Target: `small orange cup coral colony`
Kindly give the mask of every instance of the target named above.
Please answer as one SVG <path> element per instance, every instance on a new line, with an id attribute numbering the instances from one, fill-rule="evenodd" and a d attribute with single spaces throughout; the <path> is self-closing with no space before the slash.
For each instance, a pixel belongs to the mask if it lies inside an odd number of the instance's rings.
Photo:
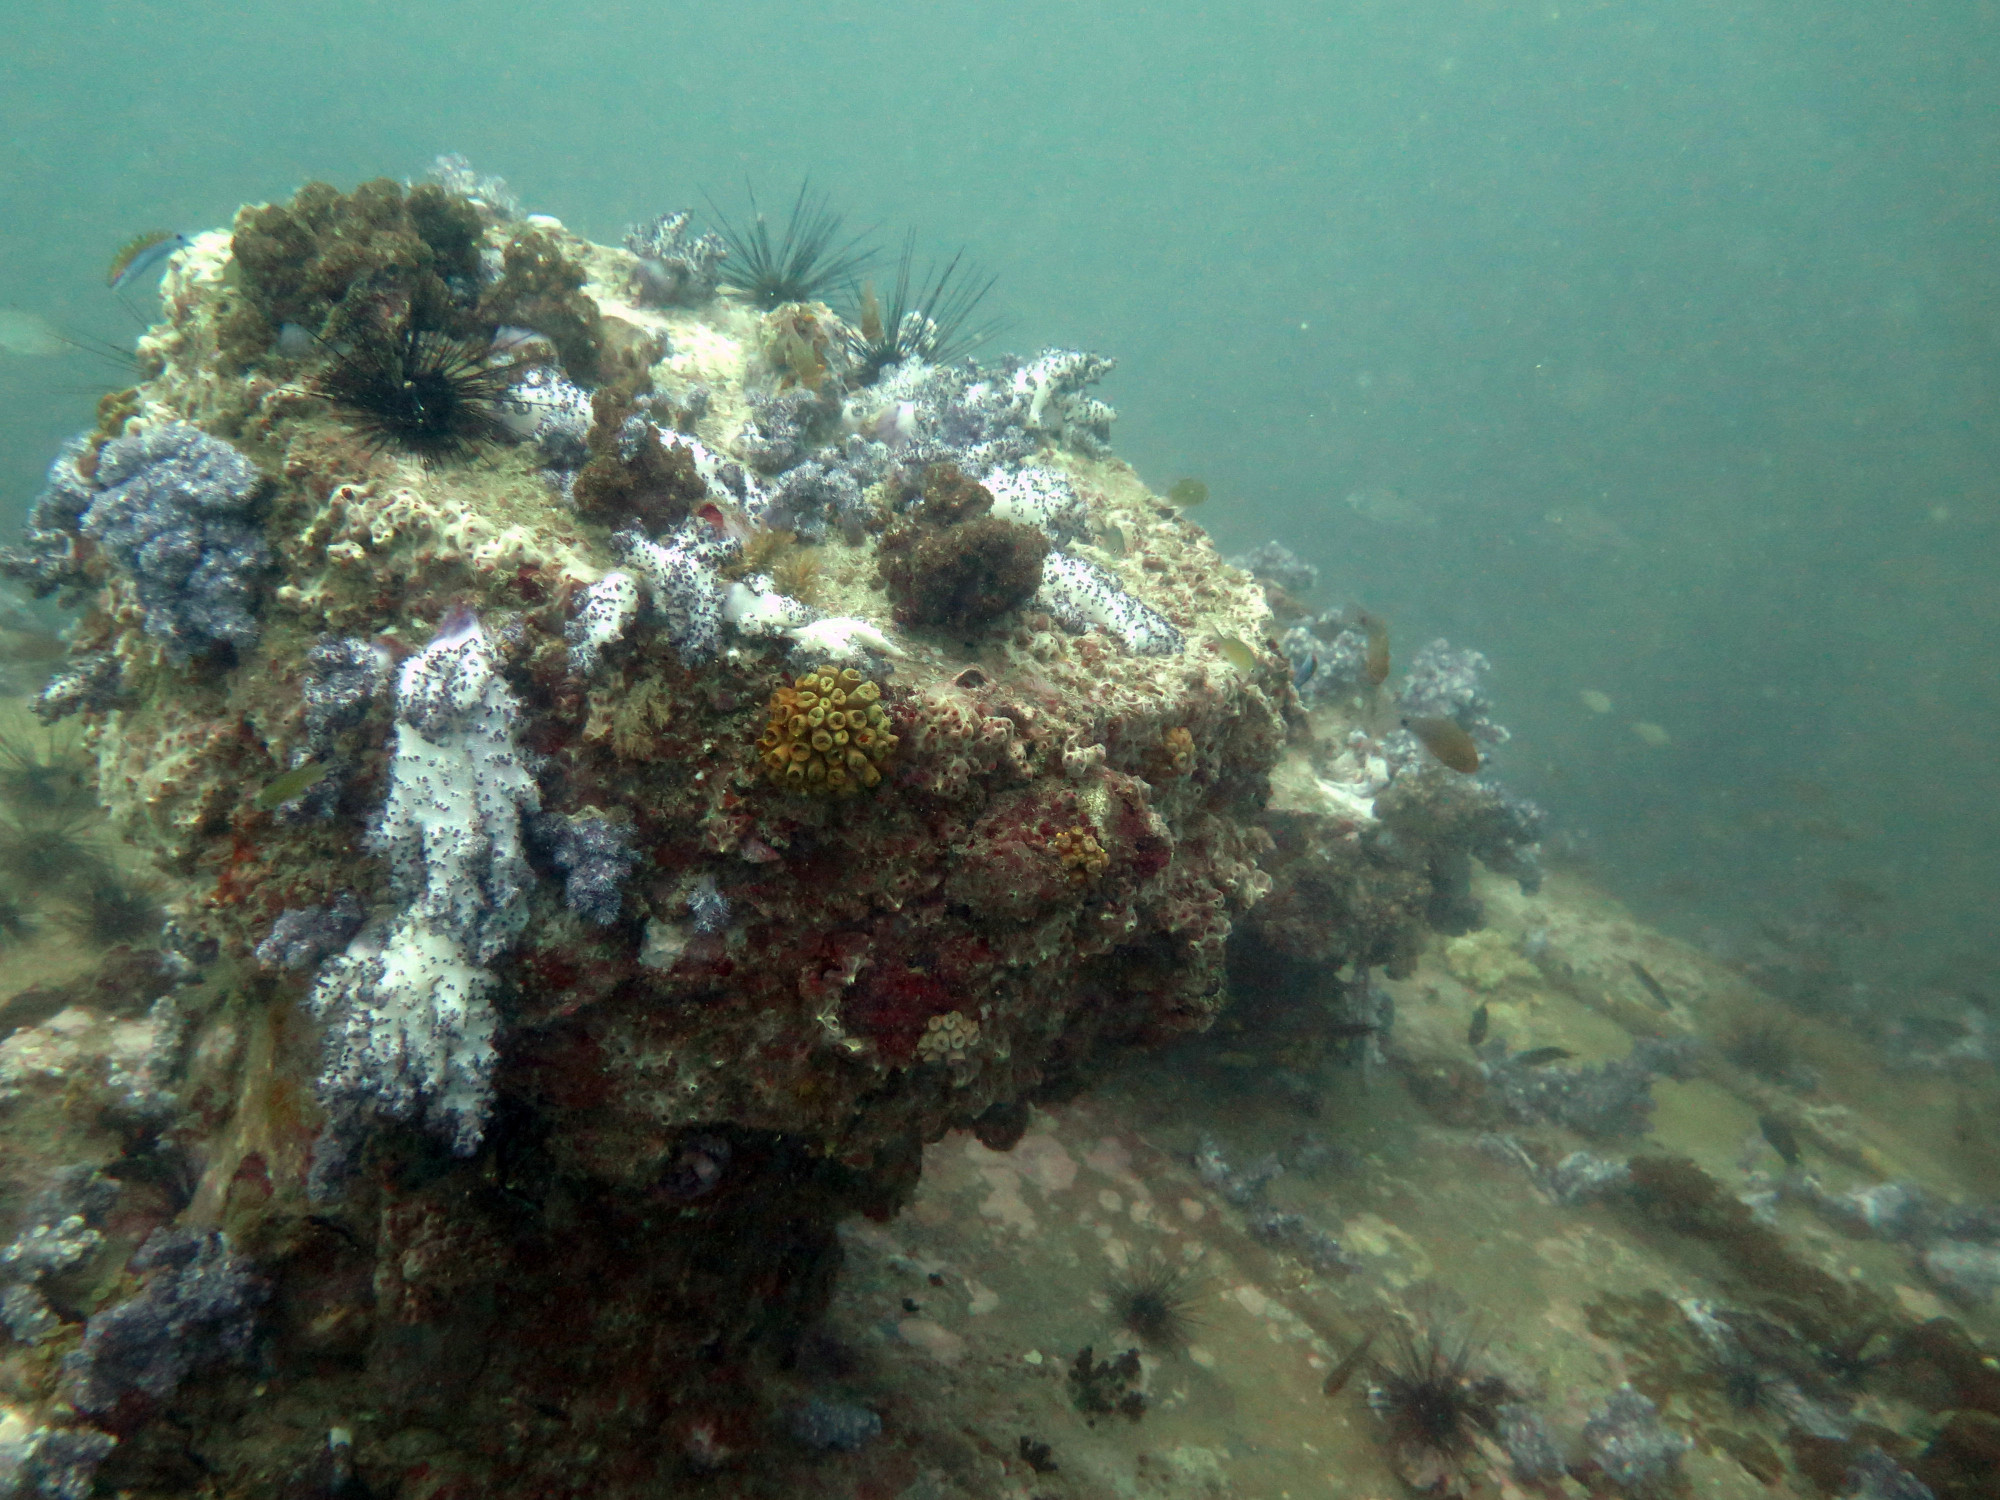
<path id="1" fill-rule="evenodd" d="M 811 795 L 842 796 L 875 786 L 899 742 L 880 703 L 881 689 L 855 669 L 824 667 L 798 676 L 791 685 L 779 685 L 769 703 L 767 728 L 759 740 L 760 758 L 771 781 L 785 790 Z"/>

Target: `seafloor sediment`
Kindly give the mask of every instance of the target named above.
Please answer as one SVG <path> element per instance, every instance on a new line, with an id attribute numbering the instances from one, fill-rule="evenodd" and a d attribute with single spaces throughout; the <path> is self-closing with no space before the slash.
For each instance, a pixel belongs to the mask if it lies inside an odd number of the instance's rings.
<path id="1" fill-rule="evenodd" d="M 1469 1425 L 1429 1437 L 1379 1394 L 1377 1419 L 1291 1389 L 1390 1311 L 1452 1322 L 1415 1283 L 1498 1284 L 1420 1215 L 1403 1226 L 1359 1142 L 1395 1139 L 1399 1180 L 1459 1199 L 1539 1256 L 1568 1216 L 1618 1218 L 1627 1247 L 1677 1233 L 1717 1260 L 1691 1292 L 1666 1252 L 1639 1251 L 1575 1336 L 1630 1343 L 1672 1298 L 1747 1296 L 1802 1349 L 1946 1370 L 1958 1407 L 1989 1412 L 1959 1333 L 1766 1224 L 1766 1209 L 1840 1218 L 1845 1191 L 1772 1175 L 1744 1205 L 1733 1169 L 1635 1146 L 1711 1067 L 1694 1034 L 1706 1013 L 1668 965 L 1636 991 L 1576 899 L 1532 918 L 1538 811 L 1457 770 L 1505 743 L 1476 682 L 1483 658 L 1433 643 L 1393 682 L 1379 621 L 1302 614 L 1272 567 L 1234 568 L 1111 453 L 1095 355 L 952 364 L 929 308 L 760 298 L 674 215 L 607 249 L 469 189 L 371 184 L 251 209 L 173 257 L 143 371 L 57 459 L 10 571 L 83 607 L 68 660 L 33 707 L 90 753 L 97 795 L 130 852 L 64 866 L 103 953 L 31 951 L 0 1042 L 0 1209 L 6 1229 L 0 1476 L 15 1494 L 442 1495 L 1281 1493 L 1323 1471 L 1243 1462 L 1300 1421 L 1331 1423 L 1334 1483 L 1670 1492 L 1719 1444 L 1760 1478 L 1947 1459 L 1985 1430 L 1913 1395 L 1881 1416 L 1786 1372 L 1804 1407 L 1775 1406 L 1824 1447 L 1712 1436 L 1638 1356 L 1589 1366 L 1521 1333 L 1465 1344 L 1444 1392 Z M 1154 1255 L 1199 1265 L 1195 1334 L 1128 1357 L 1076 1272 Z M 1889 1237 L 1960 1297 L 1978 1284 L 1982 1230 L 1931 1182 Z M 1233 1439 L 1187 1422 L 1262 1378 L 1257 1414 Z M 1283 1378 L 1255 1377 L 1224 1301 L 1260 1321 Z M 1835 1152 L 1833 1118 L 1783 1110 L 1779 1139 Z M 1346 1402 L 1397 1387 L 1387 1359 L 1354 1369 Z M 1278 1152 L 1272 1110 L 1328 1120 Z M 1729 1364 L 1729 1307 L 1689 1324 Z M 1490 997 L 1476 1045 L 1462 1034 L 1472 1007 L 1447 974 Z M 1256 1078 L 1256 1105 L 1188 1077 Z M 1130 1063 L 1168 1047 L 1183 1087 Z M 894 1317 L 870 1302 L 919 1268 Z"/>

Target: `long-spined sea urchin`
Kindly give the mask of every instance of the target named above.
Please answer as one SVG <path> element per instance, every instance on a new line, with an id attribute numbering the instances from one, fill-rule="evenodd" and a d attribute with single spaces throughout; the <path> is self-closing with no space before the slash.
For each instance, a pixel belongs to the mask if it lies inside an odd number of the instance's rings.
<path id="1" fill-rule="evenodd" d="M 826 194 L 814 194 L 809 180 L 802 181 L 780 238 L 774 244 L 768 220 L 757 205 L 754 191 L 746 189 L 750 210 L 749 218 L 740 224 L 729 219 L 710 197 L 709 204 L 717 229 L 728 250 L 720 276 L 723 289 L 768 311 L 787 303 L 824 300 L 826 292 L 852 281 L 874 261 L 877 251 L 865 244 L 866 232 L 842 240 L 844 216 L 831 208 Z"/>
<path id="2" fill-rule="evenodd" d="M 1387 1426 L 1391 1447 L 1413 1458 L 1456 1464 L 1472 1450 L 1477 1434 L 1495 1428 L 1499 1398 L 1485 1383 L 1472 1379 L 1469 1369 L 1480 1346 L 1472 1337 L 1427 1317 L 1414 1325 L 1398 1322 L 1390 1332 L 1386 1354 L 1375 1359 L 1368 1403 Z"/>
<path id="3" fill-rule="evenodd" d="M 1133 1267 L 1111 1280 L 1105 1289 L 1116 1324 L 1156 1352 L 1175 1352 L 1185 1347 L 1198 1323 L 1194 1313 L 1203 1279 L 1193 1269 L 1154 1258 Z"/>
<path id="4" fill-rule="evenodd" d="M 393 333 L 369 334 L 338 350 L 315 384 L 317 391 L 334 405 L 373 449 L 406 451 L 428 465 L 463 459 L 503 433 L 496 405 L 520 373 L 519 362 L 493 363 L 491 347 L 406 325 Z"/>
<path id="5" fill-rule="evenodd" d="M 910 236 L 899 257 L 896 281 L 887 305 L 877 302 L 871 286 L 854 293 L 854 305 L 844 316 L 855 331 L 846 349 L 850 381 L 860 386 L 874 383 L 888 368 L 914 357 L 931 364 L 952 363 L 992 337 L 1002 325 L 999 319 L 972 320 L 997 278 L 965 262 L 963 249 L 913 284 L 914 238 Z"/>

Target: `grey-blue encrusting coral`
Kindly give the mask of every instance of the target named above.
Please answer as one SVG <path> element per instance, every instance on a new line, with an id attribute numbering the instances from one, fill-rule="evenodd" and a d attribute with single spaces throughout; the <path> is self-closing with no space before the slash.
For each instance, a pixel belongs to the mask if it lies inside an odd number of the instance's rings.
<path id="1" fill-rule="evenodd" d="M 565 817 L 550 815 L 537 820 L 537 833 L 548 848 L 550 860 L 565 874 L 565 902 L 573 912 L 600 926 L 617 922 L 622 907 L 623 889 L 637 860 L 631 824 L 591 813 Z"/>
<path id="2" fill-rule="evenodd" d="M 765 472 L 781 472 L 799 462 L 812 447 L 811 434 L 814 427 L 838 416 L 840 407 L 830 388 L 815 391 L 801 386 L 773 393 L 753 392 L 747 397 L 751 417 L 734 444 L 748 464 Z"/>
<path id="3" fill-rule="evenodd" d="M 308 970 L 328 955 L 341 951 L 360 929 L 365 916 L 357 896 L 344 890 L 326 905 L 287 909 L 279 916 L 268 935 L 255 949 L 256 960 L 266 968 L 299 971 Z"/>
<path id="4" fill-rule="evenodd" d="M 1683 1455 L 1691 1447 L 1687 1439 L 1663 1426 L 1654 1403 L 1629 1385 L 1620 1386 L 1586 1423 L 1581 1434 L 1585 1450 L 1607 1477 L 1629 1494 L 1641 1496 L 1655 1494 L 1672 1481 Z"/>
<path id="5" fill-rule="evenodd" d="M 1482 1066 L 1489 1088 L 1511 1115 L 1523 1121 L 1555 1122 L 1592 1138 L 1622 1138 L 1643 1134 L 1649 1125 L 1653 1104 L 1650 1090 L 1655 1077 L 1684 1080 L 1695 1075 L 1697 1045 L 1690 1039 L 1637 1038 L 1628 1056 L 1598 1065 L 1573 1068 L 1528 1066 L 1508 1055 L 1505 1042 L 1496 1038 L 1481 1047 Z"/>
<path id="6" fill-rule="evenodd" d="M 1336 1235 L 1314 1224 L 1303 1215 L 1266 1206 L 1246 1212 L 1246 1228 L 1253 1238 L 1269 1246 L 1290 1251 L 1318 1271 L 1349 1273 L 1359 1270 L 1364 1264 L 1360 1257 L 1345 1248 Z"/>
<path id="7" fill-rule="evenodd" d="M 792 1408 L 787 1414 L 787 1428 L 796 1441 L 817 1451 L 854 1452 L 881 1433 L 882 1427 L 880 1415 L 853 1402 L 837 1401 L 815 1396 Z"/>
<path id="8" fill-rule="evenodd" d="M 456 152 L 441 154 L 434 158 L 428 178 L 449 193 L 466 198 L 504 219 L 519 218 L 522 206 L 503 178 L 478 172 L 464 155 Z"/>
<path id="9" fill-rule="evenodd" d="M 1512 738 L 1509 731 L 1492 718 L 1492 706 L 1485 694 L 1482 679 L 1491 669 L 1491 663 L 1481 651 L 1454 649 L 1446 639 L 1435 639 L 1416 651 L 1397 694 L 1397 709 L 1404 715 L 1450 718 L 1476 742 L 1483 760 Z M 1399 731 L 1384 744 L 1392 764 L 1422 763 L 1425 755 L 1406 731 Z"/>
<path id="10" fill-rule="evenodd" d="M 853 434 L 838 446 L 829 445 L 816 451 L 812 457 L 787 469 L 770 487 L 770 524 L 782 525 L 809 540 L 818 540 L 830 527 L 851 539 L 860 535 L 872 512 L 865 493 L 889 473 L 894 461 L 886 445 Z"/>
<path id="11" fill-rule="evenodd" d="M 80 586 L 87 582 L 77 544 L 82 517 L 95 497 L 95 485 L 83 474 L 82 465 L 92 446 L 86 434 L 68 439 L 50 466 L 44 487 L 31 508 L 20 544 L 0 551 L 0 571 L 27 584 L 38 598 L 61 588 Z"/>
<path id="12" fill-rule="evenodd" d="M 724 239 L 712 233 L 690 234 L 691 213 L 680 210 L 659 216 L 645 225 L 629 226 L 624 238 L 625 247 L 640 260 L 636 279 L 642 300 L 657 305 L 696 305 L 714 296 L 728 250 Z"/>
<path id="13" fill-rule="evenodd" d="M 90 1167 L 81 1165 L 61 1171 L 52 1185 L 35 1198 L 14 1240 L 0 1254 L 0 1323 L 18 1342 L 36 1343 L 59 1330 L 63 1324 L 42 1293 L 44 1279 L 70 1270 L 97 1251 L 105 1241 L 99 1227 L 117 1195 L 117 1184 Z"/>
<path id="14" fill-rule="evenodd" d="M 187 423 L 168 422 L 110 442 L 101 450 L 95 477 L 96 489 L 79 529 L 132 577 L 147 633 L 164 642 L 171 657 L 182 661 L 217 648 L 247 649 L 259 639 L 257 615 L 262 579 L 270 561 L 257 514 L 266 481 L 260 470 L 232 446 Z"/>
<path id="15" fill-rule="evenodd" d="M 324 635 L 307 653 L 301 691 L 306 743 L 292 754 L 290 770 L 316 760 L 323 773 L 297 796 L 275 809 L 278 819 L 291 824 L 335 815 L 354 767 L 353 747 L 342 747 L 341 737 L 363 725 L 372 703 L 386 685 L 391 664 L 387 651 L 359 638 Z"/>
<path id="16" fill-rule="evenodd" d="M 36 1500 L 83 1500 L 93 1492 L 96 1469 L 118 1443 L 114 1436 L 88 1426 L 60 1427 L 41 1426 L 16 1439 L 0 1438 L 0 1500 L 32 1497 Z"/>
<path id="17" fill-rule="evenodd" d="M 316 752 L 329 748 L 336 735 L 359 726 L 388 679 L 389 659 L 384 650 L 361 638 L 323 636 L 307 653 L 302 695 L 308 740 Z"/>
<path id="18" fill-rule="evenodd" d="M 1274 539 L 1265 542 L 1245 553 L 1226 558 L 1228 564 L 1248 572 L 1260 580 L 1274 583 L 1289 593 L 1297 594 L 1307 592 L 1316 587 L 1319 579 L 1319 568 L 1301 558 L 1288 547 Z"/>
<path id="19" fill-rule="evenodd" d="M 130 1395 L 161 1399 L 171 1394 L 197 1365 L 244 1354 L 254 1334 L 257 1312 L 269 1290 L 246 1259 L 234 1253 L 222 1231 L 165 1226 L 154 1231 L 132 1257 L 128 1268 L 146 1279 L 135 1296 L 100 1309 L 88 1319 L 81 1345 L 65 1359 L 65 1394 L 79 1410 L 95 1415 L 108 1412 Z"/>
<path id="20" fill-rule="evenodd" d="M 1844 1478 L 1842 1500 L 1936 1500 L 1934 1491 L 1894 1461 L 1880 1447 L 1870 1446 L 1853 1460 Z"/>
<path id="21" fill-rule="evenodd" d="M 1260 1201 L 1269 1182 L 1282 1175 L 1284 1168 L 1275 1155 L 1267 1155 L 1245 1168 L 1232 1167 L 1218 1143 L 1211 1135 L 1203 1134 L 1198 1138 L 1193 1164 L 1202 1183 L 1234 1205 L 1247 1206 Z"/>
<path id="22" fill-rule="evenodd" d="M 1497 1410 L 1498 1435 L 1507 1452 L 1515 1477 L 1523 1483 L 1542 1484 L 1563 1478 L 1566 1468 L 1560 1448 L 1540 1415 L 1522 1403 L 1507 1403 Z"/>
<path id="23" fill-rule="evenodd" d="M 780 476 L 768 484 L 768 513 L 753 517 L 817 540 L 830 526 L 853 536 L 872 515 L 865 493 L 887 481 L 907 500 L 918 491 L 924 469 L 947 462 L 985 483 L 1019 470 L 1047 443 L 1095 454 L 1104 450 L 1115 411 L 1087 394 L 1087 388 L 1111 369 L 1111 360 L 1084 353 L 1050 349 L 1031 360 L 1006 359 L 990 364 L 933 365 L 913 359 L 884 373 L 878 382 L 850 398 L 844 415 L 852 431 L 839 442 L 809 448 L 805 439 L 819 402 L 796 392 L 753 403 L 753 421 L 737 439 L 738 449 L 755 466 Z M 1060 526 L 1053 539 L 1066 539 Z"/>
<path id="24" fill-rule="evenodd" d="M 1333 610 L 1285 631 L 1279 642 L 1292 665 L 1300 697 L 1309 707 L 1355 695 L 1369 686 L 1366 676 L 1368 652 L 1366 627 L 1353 611 Z M 1231 560 L 1243 566 L 1243 558 Z"/>

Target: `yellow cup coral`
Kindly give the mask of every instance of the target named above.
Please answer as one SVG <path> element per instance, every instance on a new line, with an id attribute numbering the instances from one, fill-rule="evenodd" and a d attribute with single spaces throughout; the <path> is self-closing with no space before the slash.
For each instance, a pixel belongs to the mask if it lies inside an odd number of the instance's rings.
<path id="1" fill-rule="evenodd" d="M 853 668 L 837 669 L 829 666 L 798 676 L 792 684 L 779 686 L 770 700 L 767 727 L 759 741 L 760 759 L 771 781 L 784 789 L 810 795 L 844 796 L 875 785 L 899 742 L 880 703 L 881 687 Z"/>

